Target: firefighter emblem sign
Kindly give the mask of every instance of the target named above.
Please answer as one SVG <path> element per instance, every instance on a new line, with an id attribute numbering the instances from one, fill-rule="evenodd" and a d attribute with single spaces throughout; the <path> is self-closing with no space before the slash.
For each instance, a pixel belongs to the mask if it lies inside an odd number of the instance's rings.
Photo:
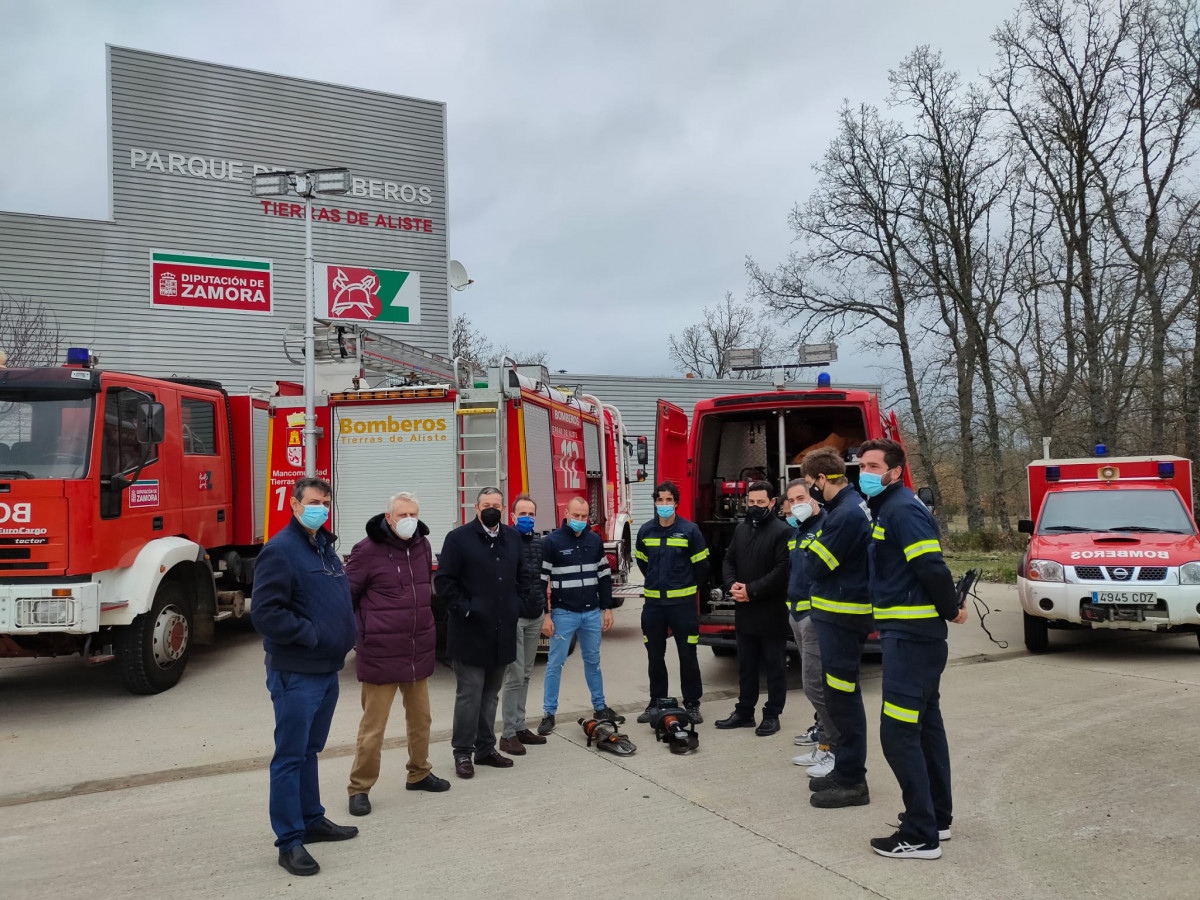
<path id="1" fill-rule="evenodd" d="M 330 264 L 316 266 L 316 281 L 318 285 L 317 318 L 398 324 L 418 324 L 420 320 L 420 276 L 418 272 Z"/>

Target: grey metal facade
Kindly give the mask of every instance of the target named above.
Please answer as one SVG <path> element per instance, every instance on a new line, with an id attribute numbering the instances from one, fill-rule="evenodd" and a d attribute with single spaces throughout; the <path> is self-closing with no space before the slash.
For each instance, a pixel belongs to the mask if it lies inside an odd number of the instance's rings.
<path id="1" fill-rule="evenodd" d="M 89 346 L 101 355 L 101 366 L 149 374 L 217 378 L 234 390 L 301 377 L 301 368 L 287 361 L 282 350 L 285 327 L 300 331 L 304 313 L 303 219 L 275 215 L 249 190 L 254 167 L 293 169 L 343 165 L 361 179 L 357 194 L 314 200 L 315 207 L 339 210 L 341 222 L 313 220 L 315 262 L 420 272 L 420 324 L 374 324 L 370 327 L 433 352 L 448 352 L 447 220 L 444 104 L 110 47 L 108 52 L 111 220 L 97 221 L 0 212 L 0 288 L 12 294 L 34 296 L 56 312 L 68 345 Z M 267 259 L 273 263 L 273 313 L 151 306 L 150 251 L 172 251 L 211 257 Z M 430 231 L 397 228 L 405 217 L 430 222 Z M 364 215 L 366 225 L 346 223 L 348 210 Z M 293 196 L 269 201 L 304 202 Z"/>
<path id="2" fill-rule="evenodd" d="M 569 388 L 581 384 L 585 392 L 594 395 L 603 402 L 614 405 L 620 410 L 629 436 L 646 435 L 649 444 L 650 462 L 647 468 L 647 483 L 633 486 L 633 517 L 638 525 L 653 516 L 654 445 L 657 401 L 663 399 L 680 406 L 686 413 L 690 422 L 696 403 L 713 397 L 773 390 L 774 386 L 769 378 L 750 380 L 729 380 L 633 377 L 610 375 L 566 373 L 551 376 L 555 384 Z M 837 388 L 881 391 L 880 385 L 836 383 Z M 815 387 L 816 375 L 814 370 L 813 380 L 805 382 L 789 382 L 786 386 L 790 391 Z"/>

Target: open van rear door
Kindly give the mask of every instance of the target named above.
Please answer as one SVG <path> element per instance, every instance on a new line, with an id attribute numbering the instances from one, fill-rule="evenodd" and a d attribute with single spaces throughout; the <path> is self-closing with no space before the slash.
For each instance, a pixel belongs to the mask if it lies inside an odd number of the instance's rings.
<path id="1" fill-rule="evenodd" d="M 678 512 L 686 518 L 692 518 L 692 494 L 689 475 L 688 454 L 688 420 L 683 408 L 659 398 L 657 402 L 654 481 L 656 485 L 669 479 L 679 487 L 680 495 Z"/>

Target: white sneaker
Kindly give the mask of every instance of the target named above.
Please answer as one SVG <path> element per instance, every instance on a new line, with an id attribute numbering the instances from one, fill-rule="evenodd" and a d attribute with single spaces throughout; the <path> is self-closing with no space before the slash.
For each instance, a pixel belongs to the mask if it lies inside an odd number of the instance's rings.
<path id="1" fill-rule="evenodd" d="M 835 756 L 831 751 L 818 751 L 818 761 L 808 769 L 808 773 L 809 777 L 822 777 L 831 774 L 834 768 L 835 760 Z"/>
<path id="2" fill-rule="evenodd" d="M 821 751 L 819 747 L 815 747 L 807 753 L 792 758 L 792 763 L 799 766 L 812 766 L 818 764 L 821 760 Z"/>
<path id="3" fill-rule="evenodd" d="M 818 736 L 819 726 L 815 722 L 807 731 L 794 737 L 794 744 L 798 746 L 805 746 L 818 743 Z"/>

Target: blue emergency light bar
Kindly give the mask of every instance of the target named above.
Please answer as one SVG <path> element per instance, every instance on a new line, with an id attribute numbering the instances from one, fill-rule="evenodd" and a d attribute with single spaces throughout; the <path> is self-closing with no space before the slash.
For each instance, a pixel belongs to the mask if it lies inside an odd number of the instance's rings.
<path id="1" fill-rule="evenodd" d="M 72 347 L 67 349 L 66 364 L 70 366 L 89 367 L 91 360 L 91 354 L 89 348 Z"/>
<path id="2" fill-rule="evenodd" d="M 1158 477 L 1164 479 L 1173 479 L 1175 474 L 1174 462 L 1160 462 L 1157 464 L 1158 472 Z"/>
<path id="3" fill-rule="evenodd" d="M 817 382 L 817 388 L 827 388 L 831 387 L 831 378 L 829 374 L 825 372 L 823 372 L 818 375 Z"/>
<path id="4" fill-rule="evenodd" d="M 1102 443 L 1098 443 L 1095 448 L 1095 452 L 1096 456 L 1100 457 L 1106 455 L 1107 450 L 1106 446 Z"/>
<path id="5" fill-rule="evenodd" d="M 1045 478 L 1047 482 L 1058 482 L 1061 477 L 1061 471 L 1059 466 L 1047 466 L 1045 469 Z"/>

